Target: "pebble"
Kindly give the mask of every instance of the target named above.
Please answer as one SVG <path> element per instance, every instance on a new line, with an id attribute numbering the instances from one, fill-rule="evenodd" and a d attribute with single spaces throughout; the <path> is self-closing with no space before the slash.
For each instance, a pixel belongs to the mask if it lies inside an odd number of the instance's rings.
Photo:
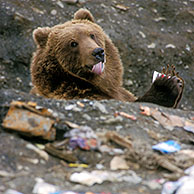
<path id="1" fill-rule="evenodd" d="M 130 86 L 134 85 L 133 84 L 133 81 L 131 80 L 126 80 L 125 83 L 125 85 Z"/>
<path id="2" fill-rule="evenodd" d="M 77 0 L 64 0 L 64 2 L 72 4 L 75 4 L 79 1 Z"/>
<path id="3" fill-rule="evenodd" d="M 87 114 L 83 114 L 82 117 L 87 120 L 90 121 L 91 121 L 91 117 Z"/>
<path id="4" fill-rule="evenodd" d="M 57 14 L 57 12 L 54 8 L 51 12 L 51 16 L 52 14 L 53 16 Z"/>
<path id="5" fill-rule="evenodd" d="M 70 110 L 77 112 L 81 112 L 81 108 L 78 108 L 76 104 L 72 104 L 65 106 L 65 110 L 69 111 Z"/>
<path id="6" fill-rule="evenodd" d="M 28 162 L 29 162 L 33 164 L 38 164 L 39 162 L 39 160 L 35 158 L 36 159 L 30 158 L 23 158 Z"/>
<path id="7" fill-rule="evenodd" d="M 69 104 L 71 105 L 67 105 L 65 108 L 65 110 L 71 110 L 77 105 L 73 104 Z"/>
<path id="8" fill-rule="evenodd" d="M 62 2 L 60 1 L 59 0 L 56 4 L 61 8 L 64 8 L 64 6 Z"/>
<path id="9" fill-rule="evenodd" d="M 104 105 L 97 101 L 95 103 L 94 101 L 93 107 L 97 108 L 103 113 L 107 114 L 108 112 L 105 107 Z"/>
<path id="10" fill-rule="evenodd" d="M 139 34 L 143 37 L 141 38 L 146 38 L 146 35 L 141 31 L 139 31 Z"/>
<path id="11" fill-rule="evenodd" d="M 129 165 L 128 167 L 126 160 L 121 156 L 116 156 L 111 160 L 110 165 L 110 169 L 113 170 L 125 170 L 129 169 Z"/>
<path id="12" fill-rule="evenodd" d="M 191 51 L 191 49 L 189 45 L 187 43 L 186 48 L 186 50 L 189 51 Z"/>
<path id="13" fill-rule="evenodd" d="M 156 44 L 154 43 L 152 43 L 146 46 L 149 48 L 155 48 L 156 46 Z"/>
<path id="14" fill-rule="evenodd" d="M 168 44 L 164 47 L 167 48 L 174 48 L 172 49 L 176 48 L 176 46 L 172 44 Z"/>
<path id="15" fill-rule="evenodd" d="M 103 123 L 108 124 L 113 124 L 118 123 L 123 121 L 123 118 L 120 116 L 115 117 L 111 116 L 113 117 L 107 118 L 107 120 L 103 121 Z"/>
<path id="16" fill-rule="evenodd" d="M 157 17 L 159 18 L 155 18 L 154 21 L 158 22 L 162 21 L 166 21 L 166 18 L 164 17 Z"/>
<path id="17" fill-rule="evenodd" d="M 41 157 L 47 161 L 48 161 L 49 157 L 50 156 L 46 153 L 48 152 L 46 152 L 42 150 L 41 150 L 32 144 L 31 145 L 30 143 L 26 145 L 26 149 L 27 148 L 34 151 L 35 152 Z"/>
<path id="18" fill-rule="evenodd" d="M 81 5 L 82 4 L 86 3 L 86 0 L 80 0 L 78 1 Z"/>
<path id="19" fill-rule="evenodd" d="M 18 12 L 15 12 L 14 17 L 14 19 L 18 21 L 23 22 L 27 19 L 25 16 Z"/>
<path id="20" fill-rule="evenodd" d="M 189 69 L 189 66 L 187 65 L 183 67 L 185 68 L 183 69 Z"/>
<path id="21" fill-rule="evenodd" d="M 99 170 L 101 170 L 105 168 L 104 165 L 100 164 L 96 164 L 96 168 Z"/>
<path id="22" fill-rule="evenodd" d="M 119 125 L 115 127 L 116 131 L 118 132 L 124 127 L 120 125 Z"/>

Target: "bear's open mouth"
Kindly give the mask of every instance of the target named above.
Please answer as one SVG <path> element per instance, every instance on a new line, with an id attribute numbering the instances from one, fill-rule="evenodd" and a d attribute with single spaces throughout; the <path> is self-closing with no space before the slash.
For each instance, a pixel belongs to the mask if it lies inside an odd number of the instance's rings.
<path id="1" fill-rule="evenodd" d="M 92 71 L 94 73 L 98 74 L 98 75 L 102 74 L 102 73 L 104 70 L 104 65 L 105 67 L 104 62 L 100 62 L 98 63 L 97 64 L 93 66 Z"/>

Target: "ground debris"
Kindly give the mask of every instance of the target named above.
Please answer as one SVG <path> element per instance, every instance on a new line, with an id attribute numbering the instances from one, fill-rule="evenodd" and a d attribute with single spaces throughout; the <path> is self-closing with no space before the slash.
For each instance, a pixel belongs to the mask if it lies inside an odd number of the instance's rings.
<path id="1" fill-rule="evenodd" d="M 92 128 L 86 125 L 79 125 L 62 117 L 56 118 L 62 113 L 54 112 L 53 110 L 38 106 L 35 102 L 31 102 L 26 103 L 16 101 L 11 104 L 6 117 L 3 121 L 4 127 L 8 129 L 7 124 L 13 118 L 9 116 L 16 110 L 18 114 L 15 113 L 15 118 L 22 113 L 27 117 L 26 122 L 30 121 L 28 116 L 33 114 L 33 119 L 41 117 L 44 120 L 52 121 L 52 125 L 50 125 L 50 129 L 55 129 L 55 134 L 61 130 L 60 139 L 55 135 L 53 140 L 40 136 L 48 141 L 40 144 L 27 143 L 26 148 L 33 150 L 45 161 L 28 156 L 23 156 L 19 159 L 32 165 L 43 162 L 49 163 L 52 158 L 48 154 L 60 159 L 60 170 L 68 169 L 68 173 L 64 176 L 71 182 L 89 186 L 96 184 L 101 184 L 106 181 L 111 182 L 129 182 L 133 184 L 141 184 L 146 185 L 151 189 L 156 190 L 161 189 L 162 185 L 154 180 L 141 182 L 142 178 L 136 174 L 133 170 L 145 169 L 160 173 L 160 177 L 169 180 L 176 180 L 185 174 L 184 170 L 192 165 L 194 161 L 194 157 L 191 149 L 189 149 L 192 145 L 191 139 L 184 140 L 173 137 L 171 141 L 174 139 L 181 145 L 183 141 L 190 144 L 185 147 L 183 144 L 183 150 L 177 149 L 175 153 L 165 154 L 166 150 L 161 153 L 154 151 L 152 146 L 158 145 L 161 150 L 161 143 L 169 142 L 166 136 L 155 131 L 155 129 L 145 129 L 153 144 L 145 144 L 135 140 L 131 133 L 122 133 L 122 135 L 118 132 L 106 129 L 98 129 Z M 186 118 L 168 114 L 156 108 L 144 107 L 140 106 L 143 115 L 151 117 L 158 121 L 164 128 L 168 130 L 177 126 L 183 128 L 192 129 L 193 120 L 186 119 Z M 109 118 L 110 115 L 115 119 L 120 118 L 119 126 L 126 122 L 135 125 L 143 119 L 147 118 L 139 115 L 137 122 L 128 121 L 137 119 L 134 115 L 138 114 L 138 106 L 136 112 L 132 115 L 122 111 L 117 112 L 113 115 L 108 114 L 108 111 L 104 111 L 106 106 L 102 103 L 94 105 L 94 109 L 103 114 L 100 118 Z M 5 179 L 15 179 L 15 174 L 8 176 L 8 173 L 2 171 L 1 176 Z M 163 144 L 163 148 L 172 150 L 171 144 L 167 146 Z M 81 104 L 76 104 L 82 108 L 87 107 L 87 103 Z M 18 116 L 16 123 L 24 122 Z M 31 129 L 30 136 L 35 137 Z M 70 112 L 75 110 L 67 109 L 65 111 Z M 19 128 L 24 127 L 24 124 L 18 127 Z M 45 186 L 43 183 L 41 187 Z M 88 105 L 92 108 L 91 104 Z"/>
<path id="2" fill-rule="evenodd" d="M 193 121 L 186 118 L 175 115 L 170 115 L 170 114 L 159 111 L 157 108 L 152 108 L 145 106 L 140 106 L 140 110 L 142 110 L 141 114 L 152 117 L 156 120 L 165 128 L 171 131 L 176 127 L 181 127 L 185 129 L 186 131 L 193 132 L 194 134 L 194 123 Z"/>
<path id="3" fill-rule="evenodd" d="M 116 156 L 111 160 L 110 165 L 110 169 L 113 170 L 128 170 L 129 168 L 129 167 L 125 159 L 124 160 L 124 156 Z"/>
<path id="4" fill-rule="evenodd" d="M 48 161 L 49 157 L 49 156 L 45 151 L 38 148 L 32 144 L 31 145 L 30 143 L 26 145 L 26 149 L 27 148 L 34 151 L 41 157 L 45 160 Z"/>
<path id="5" fill-rule="evenodd" d="M 59 187 L 56 186 L 45 182 L 44 181 L 42 178 L 36 178 L 36 184 L 34 186 L 32 193 L 37 194 L 44 194 L 55 193 L 58 189 L 59 191 Z"/>
<path id="6" fill-rule="evenodd" d="M 38 26 L 48 26 L 68 20 L 77 9 L 86 7 L 94 13 L 99 24 L 104 23 L 105 31 L 113 38 L 115 43 L 119 48 L 124 66 L 124 86 L 138 95 L 146 91 L 150 85 L 148 80 L 151 71 L 169 63 L 175 64 L 187 83 L 179 109 L 174 110 L 150 104 L 145 106 L 156 108 L 161 112 L 179 116 L 194 121 L 193 80 L 194 75 L 193 66 L 194 57 L 193 52 L 194 47 L 192 43 L 194 39 L 193 18 L 191 13 L 193 6 L 193 0 L 187 1 L 156 1 L 152 0 L 144 1 L 129 0 L 117 1 L 88 1 L 82 6 L 78 0 L 62 0 L 42 1 L 16 0 L 2 0 L 1 24 L 1 43 L 6 46 L 1 48 L 0 71 L 0 107 L 1 123 L 4 118 L 8 106 L 11 100 L 36 101 L 38 105 L 49 107 L 62 113 L 61 117 L 79 125 L 88 125 L 96 131 L 116 130 L 119 135 L 123 137 L 130 135 L 133 139 L 133 148 L 135 143 L 148 146 L 150 152 L 160 156 L 161 154 L 154 152 L 151 147 L 157 143 L 171 139 L 178 141 L 183 149 L 171 155 L 162 155 L 181 169 L 185 169 L 194 164 L 192 153 L 194 149 L 194 134 L 185 131 L 183 127 L 175 127 L 170 131 L 153 118 L 135 114 L 138 120 L 134 122 L 121 116 L 114 118 L 114 112 L 119 110 L 130 114 L 138 110 L 139 103 L 125 103 L 109 101 L 100 102 L 107 109 L 108 114 L 94 110 L 92 105 L 93 101 L 87 100 L 78 100 L 86 106 L 82 108 L 76 101 L 70 101 L 53 100 L 32 96 L 28 93 L 32 85 L 29 78 L 29 61 L 34 48 L 31 33 Z M 80 184 L 72 183 L 64 178 L 66 171 L 83 171 L 79 167 L 71 168 L 67 166 L 61 166 L 61 160 L 51 156 L 47 162 L 40 157 L 38 166 L 20 160 L 23 156 L 36 157 L 33 150 L 27 149 L 25 145 L 29 143 L 33 144 L 38 138 L 22 138 L 25 136 L 18 136 L 19 132 L 13 134 L 6 131 L 0 125 L 0 169 L 12 174 L 21 167 L 31 173 L 26 176 L 16 176 L 12 178 L 0 177 L 0 193 L 9 194 L 5 191 L 12 189 L 24 194 L 31 193 L 36 177 L 40 177 L 50 184 L 63 187 L 56 194 L 63 194 L 70 193 L 74 194 L 99 193 L 104 190 L 104 194 L 130 194 L 155 194 L 161 193 L 161 189 L 155 185 L 155 180 L 161 179 L 161 172 L 167 180 L 178 180 L 181 174 L 170 173 L 165 169 L 156 166 L 155 170 L 150 170 L 143 166 L 152 162 L 145 159 L 143 163 L 137 160 L 133 163 L 141 168 L 134 169 L 143 180 L 154 182 L 146 185 L 139 184 L 117 183 L 104 182 L 101 186 L 96 184 L 92 187 L 87 187 Z M 98 165 L 91 166 L 86 170 L 91 171 L 97 169 L 110 170 L 109 165 L 112 158 L 116 155 L 127 155 L 128 149 L 123 149 L 114 142 L 109 141 L 100 146 L 106 149 L 105 153 L 95 151 L 98 155 L 103 154 Z M 76 104 L 77 112 L 73 110 L 65 110 L 64 104 Z M 118 3 L 130 8 L 126 11 L 114 7 Z M 92 158 L 92 151 L 83 151 L 83 156 L 86 152 L 88 157 Z M 52 171 L 47 171 L 54 166 L 61 167 Z M 52 9 L 58 11 L 54 17 L 51 13 Z M 144 152 L 139 147 L 136 152 L 141 152 L 142 158 Z M 66 126 L 69 130 L 77 127 Z M 135 160 L 124 159 L 129 163 Z M 88 120 L 84 118 L 85 114 L 89 116 Z M 104 121 L 98 116 L 104 116 Z M 62 151 L 65 144 L 60 147 Z M 20 14 L 28 19 L 20 17 Z M 164 48 L 170 44 L 170 48 Z M 126 83 L 130 79 L 131 84 Z M 16 12 L 20 13 L 18 18 Z M 187 182 L 192 186 L 192 182 Z M 139 33 L 141 31 L 145 34 Z"/>
<path id="7" fill-rule="evenodd" d="M 177 165 L 175 161 L 173 160 L 173 156 L 170 156 L 160 155 L 156 153 L 155 153 L 145 145 L 141 145 L 139 146 L 133 146 L 133 149 L 128 150 L 128 151 L 125 156 L 126 156 L 126 160 L 132 161 L 137 163 L 141 166 L 151 170 L 156 170 L 160 167 L 161 167 L 169 171 L 169 172 L 176 173 L 183 176 L 184 172 L 181 167 Z"/>
<path id="8" fill-rule="evenodd" d="M 54 140 L 56 135 L 56 131 L 53 127 L 54 122 L 55 122 L 50 111 L 48 109 L 44 108 L 37 107 L 37 104 L 33 102 L 28 102 L 28 103 L 17 101 L 13 101 L 10 105 L 9 111 L 8 112 L 2 124 L 3 127 L 8 129 L 15 130 L 29 136 L 35 136 L 40 137 L 40 136 L 44 139 L 50 140 Z"/>
<path id="9" fill-rule="evenodd" d="M 189 168 L 185 170 L 185 176 L 182 177 L 176 181 L 172 182 L 167 182 L 163 185 L 162 194 L 174 194 L 172 193 L 181 194 L 192 194 L 194 190 L 194 183 L 193 185 L 194 179 L 194 165 Z"/>
<path id="10" fill-rule="evenodd" d="M 123 11 L 127 11 L 129 8 L 129 7 L 121 4 L 117 4 L 116 3 L 115 8 L 119 9 Z"/>
<path id="11" fill-rule="evenodd" d="M 32 137 L 36 137 L 41 138 L 45 140 L 52 141 L 59 139 L 64 139 L 63 135 L 66 132 L 71 128 L 79 128 L 80 126 L 72 122 L 64 120 L 59 119 L 57 113 L 50 109 L 39 106 L 37 103 L 29 101 L 30 102 L 14 101 L 11 104 L 6 116 L 3 121 L 2 126 L 7 129 L 11 130 L 16 131 L 24 135 Z"/>
<path id="12" fill-rule="evenodd" d="M 55 146 L 55 144 L 48 143 L 47 145 L 46 143 L 45 149 L 48 153 L 56 157 L 64 160 L 70 162 L 74 162 L 78 161 L 78 160 L 75 155 L 71 151 L 63 149 L 61 150 L 57 148 L 59 147 Z"/>
<path id="13" fill-rule="evenodd" d="M 115 112 L 114 116 L 117 117 L 117 116 L 121 116 L 135 121 L 136 120 L 138 119 L 133 115 L 130 115 L 124 112 Z"/>
<path id="14" fill-rule="evenodd" d="M 40 178 L 36 178 L 36 184 L 34 185 L 33 192 L 35 194 L 111 194 L 110 192 L 106 193 L 108 192 L 101 192 L 96 193 L 88 191 L 89 192 L 77 192 L 64 190 L 60 189 L 61 188 L 55 185 L 51 184 L 50 184 L 46 182 L 42 179 Z"/>
<path id="15" fill-rule="evenodd" d="M 131 149 L 132 147 L 132 142 L 128 139 L 119 135 L 118 133 L 111 131 L 110 131 L 105 134 L 105 135 L 107 139 L 107 140 L 112 141 L 114 142 L 120 146 L 124 147 L 125 148 Z"/>
<path id="16" fill-rule="evenodd" d="M 162 153 L 166 153 L 166 154 L 175 152 L 180 150 L 181 148 L 181 147 L 178 143 L 173 140 L 169 140 L 167 141 L 158 143 L 158 144 L 152 146 L 152 149 L 159 151 Z"/>
<path id="17" fill-rule="evenodd" d="M 126 171 L 115 172 L 109 171 L 95 170 L 91 172 L 85 171 L 83 171 L 79 173 L 73 173 L 70 177 L 70 181 L 82 184 L 89 186 L 91 186 L 96 183 L 98 184 L 102 184 L 104 181 L 117 182 L 121 182 L 123 181 L 131 183 L 136 184 L 140 183 L 142 180 L 135 172 L 130 170 Z"/>
<path id="18" fill-rule="evenodd" d="M 21 171 L 17 173 L 13 173 L 2 170 L 0 170 L 0 177 L 8 178 L 12 179 L 18 177 L 28 175 L 28 172 L 25 171 Z"/>

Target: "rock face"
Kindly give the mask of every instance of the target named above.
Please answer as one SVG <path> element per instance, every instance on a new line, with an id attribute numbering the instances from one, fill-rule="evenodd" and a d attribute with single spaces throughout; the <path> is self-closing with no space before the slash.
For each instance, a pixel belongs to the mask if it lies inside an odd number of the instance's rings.
<path id="1" fill-rule="evenodd" d="M 193 1 L 185 2 L 180 1 L 156 2 L 151 0 L 145 1 L 122 1 L 108 2 L 100 0 L 98 1 L 79 1 L 78 3 L 72 2 L 70 4 L 65 1 L 26 1 L 3 1 L 0 6 L 1 11 L 0 14 L 1 19 L 0 24 L 0 40 L 3 46 L 0 51 L 0 87 L 5 88 L 13 88 L 28 92 L 30 89 L 30 83 L 29 68 L 31 57 L 35 47 L 32 38 L 32 31 L 39 26 L 52 26 L 66 21 L 72 18 L 74 12 L 81 7 L 87 7 L 97 19 L 97 23 L 102 26 L 105 31 L 111 38 L 115 44 L 119 49 L 125 69 L 124 80 L 125 87 L 138 96 L 144 94 L 151 84 L 152 74 L 154 70 L 161 71 L 162 67 L 168 64 L 174 64 L 181 75 L 185 80 L 185 90 L 180 108 L 192 109 L 193 105 L 193 92 L 194 67 L 193 63 L 194 59 L 193 53 L 194 49 L 192 42 L 194 41 L 193 23 L 194 21 Z"/>

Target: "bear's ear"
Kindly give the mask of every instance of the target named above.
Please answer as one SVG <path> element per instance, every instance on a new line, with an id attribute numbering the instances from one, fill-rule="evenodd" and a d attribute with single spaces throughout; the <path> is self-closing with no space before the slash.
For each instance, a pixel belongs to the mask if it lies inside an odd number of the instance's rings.
<path id="1" fill-rule="evenodd" d="M 40 27 L 36 29 L 33 31 L 33 38 L 36 44 L 41 47 L 45 47 L 46 44 L 48 39 L 48 36 L 51 31 L 52 30 L 48 27 L 40 28 Z"/>
<path id="2" fill-rule="evenodd" d="M 81 9 L 78 10 L 74 15 L 74 19 L 88 20 L 92 22 L 95 22 L 94 18 L 90 11 L 86 9 L 81 8 Z"/>

